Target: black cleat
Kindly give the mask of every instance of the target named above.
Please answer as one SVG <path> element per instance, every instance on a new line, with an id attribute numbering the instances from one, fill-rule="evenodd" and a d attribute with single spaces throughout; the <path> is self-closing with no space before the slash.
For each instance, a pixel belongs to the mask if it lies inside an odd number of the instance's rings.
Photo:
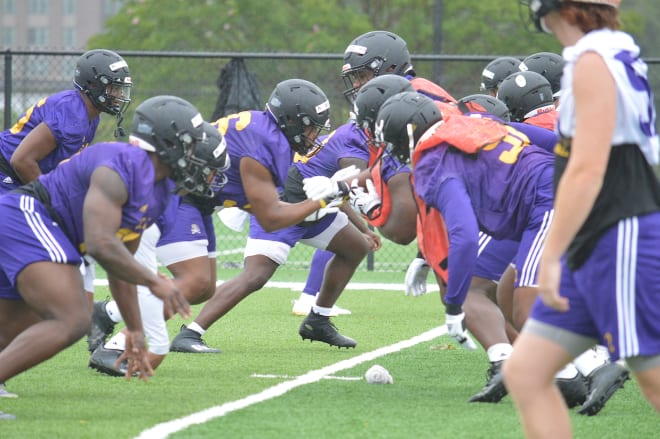
<path id="1" fill-rule="evenodd" d="M 123 361 L 118 368 L 114 367 L 118 358 L 122 355 L 123 351 L 114 349 L 108 349 L 101 345 L 91 355 L 89 362 L 89 367 L 105 374 L 116 377 L 125 377 L 127 370 L 127 360 Z"/>
<path id="2" fill-rule="evenodd" d="M 318 314 L 312 310 L 303 321 L 299 329 L 299 334 L 303 340 L 309 339 L 311 341 L 320 341 L 328 344 L 332 346 L 351 348 L 356 346 L 356 341 L 348 337 L 341 335 L 337 330 L 336 326 L 331 322 L 329 317 Z"/>
<path id="3" fill-rule="evenodd" d="M 569 409 L 578 405 L 583 404 L 586 399 L 588 389 L 583 375 L 578 372 L 574 378 L 557 378 L 555 381 Z"/>
<path id="4" fill-rule="evenodd" d="M 87 338 L 88 349 L 92 354 L 97 348 L 97 347 L 105 343 L 107 337 L 113 333 L 115 326 L 115 322 L 107 315 L 106 308 L 107 301 L 98 302 L 98 301 L 94 303 L 91 330 Z"/>
<path id="5" fill-rule="evenodd" d="M 208 346 L 202 339 L 200 334 L 194 331 L 189 329 L 184 325 L 182 325 L 179 334 L 177 334 L 171 344 L 170 350 L 173 352 L 192 353 L 221 353 L 221 350 Z"/>
<path id="6" fill-rule="evenodd" d="M 587 376 L 589 392 L 585 402 L 578 411 L 579 414 L 590 416 L 596 415 L 605 405 L 610 398 L 618 389 L 623 388 L 625 381 L 630 379 L 628 370 L 621 365 L 616 363 L 607 363 L 600 366 L 593 371 Z"/>
<path id="7" fill-rule="evenodd" d="M 504 383 L 503 376 L 501 371 L 503 360 L 500 361 L 492 362 L 487 372 L 487 382 L 481 390 L 481 391 L 469 398 L 468 402 L 476 402 L 497 403 L 503 399 L 508 393 Z"/>

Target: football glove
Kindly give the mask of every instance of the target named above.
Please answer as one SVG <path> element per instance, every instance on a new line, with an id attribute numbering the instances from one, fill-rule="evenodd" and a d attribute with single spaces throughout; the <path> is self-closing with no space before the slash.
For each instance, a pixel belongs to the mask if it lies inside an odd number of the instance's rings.
<path id="1" fill-rule="evenodd" d="M 427 293 L 427 278 L 430 268 L 429 264 L 422 258 L 416 258 L 410 263 L 405 276 L 405 296 L 411 295 L 415 297 L 423 295 Z"/>
<path id="2" fill-rule="evenodd" d="M 326 206 L 327 207 L 322 207 L 306 217 L 304 221 L 307 222 L 313 222 L 317 221 L 321 219 L 328 214 L 334 213 L 338 212 L 339 208 L 343 203 L 345 201 L 341 198 L 330 201 Z"/>
<path id="3" fill-rule="evenodd" d="M 465 350 L 476 350 L 477 346 L 468 333 L 465 324 L 465 313 L 461 312 L 460 314 L 452 314 L 446 313 L 446 324 L 449 336 L 453 337 Z"/>
<path id="4" fill-rule="evenodd" d="M 379 196 L 371 179 L 366 179 L 365 183 L 367 190 L 366 192 L 358 183 L 357 179 L 354 179 L 351 184 L 351 191 L 349 195 L 351 206 L 358 212 L 371 219 L 371 214 L 379 207 L 381 206 L 381 201 Z"/>
<path id="5" fill-rule="evenodd" d="M 350 190 L 348 186 L 343 180 L 356 176 L 360 172 L 354 164 L 350 166 L 339 170 L 330 178 L 323 176 L 316 176 L 303 179 L 303 188 L 308 198 L 317 201 L 325 200 L 326 204 L 336 198 L 344 198 L 349 194 Z"/>

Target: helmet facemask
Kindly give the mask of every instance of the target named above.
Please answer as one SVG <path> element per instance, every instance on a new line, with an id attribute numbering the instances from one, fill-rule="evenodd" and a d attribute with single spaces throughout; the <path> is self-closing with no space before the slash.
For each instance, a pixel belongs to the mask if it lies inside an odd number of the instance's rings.
<path id="1" fill-rule="evenodd" d="M 201 138 L 196 140 L 192 148 L 188 149 L 186 159 L 182 158 L 177 161 L 177 165 L 179 177 L 176 188 L 177 192 L 184 191 L 190 194 L 207 198 L 212 198 L 227 182 L 227 177 L 225 173 L 230 166 L 230 160 L 225 139 L 219 133 L 209 136 L 206 129 Z"/>
<path id="2" fill-rule="evenodd" d="M 309 158 L 317 154 L 322 149 L 323 145 L 318 138 L 325 132 L 329 132 L 330 128 L 330 123 L 328 118 L 325 124 L 321 124 L 306 114 L 298 113 L 296 117 L 298 122 L 294 121 L 293 125 L 288 125 L 290 128 L 285 131 L 285 133 L 292 149 L 298 154 Z M 320 108 L 319 112 L 325 111 Z"/>
<path id="3" fill-rule="evenodd" d="M 363 85 L 364 85 L 371 79 L 379 75 L 380 69 L 383 63 L 382 59 L 376 58 L 368 65 L 363 65 L 348 69 L 342 72 L 342 78 L 347 89 L 343 93 L 346 98 L 351 105 L 354 103 L 356 95 Z"/>

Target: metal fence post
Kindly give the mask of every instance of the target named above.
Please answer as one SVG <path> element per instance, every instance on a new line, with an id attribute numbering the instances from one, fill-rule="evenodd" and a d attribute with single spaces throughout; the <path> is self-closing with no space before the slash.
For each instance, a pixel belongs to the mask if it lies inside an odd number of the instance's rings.
<path id="1" fill-rule="evenodd" d="M 12 115 L 11 106 L 12 84 L 12 78 L 11 74 L 12 70 L 12 57 L 11 53 L 9 49 L 6 49 L 4 57 L 4 85 L 3 89 L 4 95 L 4 122 L 3 131 L 9 128 L 11 123 Z"/>

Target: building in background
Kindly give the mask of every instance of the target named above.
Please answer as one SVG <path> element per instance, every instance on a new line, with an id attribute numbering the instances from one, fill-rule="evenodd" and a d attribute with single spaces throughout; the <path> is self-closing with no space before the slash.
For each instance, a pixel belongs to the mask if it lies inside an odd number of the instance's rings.
<path id="1" fill-rule="evenodd" d="M 124 0 L 0 0 L 0 46 L 3 50 L 28 50 L 32 49 L 47 50 L 78 50 L 83 51 L 89 38 L 102 30 L 106 19 L 116 14 L 119 10 Z"/>

